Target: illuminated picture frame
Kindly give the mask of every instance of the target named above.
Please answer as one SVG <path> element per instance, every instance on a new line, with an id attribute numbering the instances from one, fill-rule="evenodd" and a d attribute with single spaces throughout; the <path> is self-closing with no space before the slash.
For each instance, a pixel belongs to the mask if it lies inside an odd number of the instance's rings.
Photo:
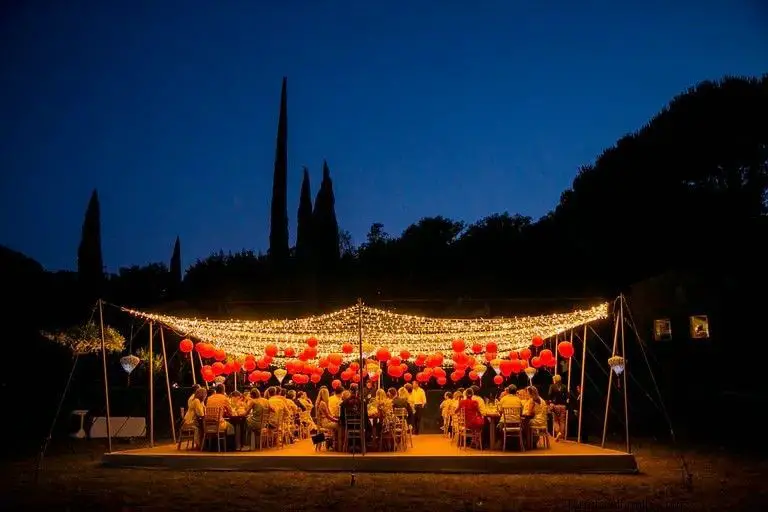
<path id="1" fill-rule="evenodd" d="M 707 315 L 695 315 L 690 317 L 690 332 L 691 338 L 696 339 L 708 339 L 710 336 L 709 320 Z"/>
<path id="2" fill-rule="evenodd" d="M 654 341 L 661 341 L 670 340 L 672 337 L 672 333 L 671 320 L 667 318 L 654 320 Z"/>

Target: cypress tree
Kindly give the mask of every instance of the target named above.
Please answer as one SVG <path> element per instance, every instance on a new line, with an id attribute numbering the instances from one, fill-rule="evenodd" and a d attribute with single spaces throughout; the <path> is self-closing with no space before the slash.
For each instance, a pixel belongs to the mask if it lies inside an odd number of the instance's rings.
<path id="1" fill-rule="evenodd" d="M 304 167 L 297 218 L 296 258 L 301 265 L 305 265 L 310 259 L 312 240 L 312 226 L 313 208 L 311 195 L 310 178 L 308 169 Z"/>
<path id="2" fill-rule="evenodd" d="M 180 242 L 180 238 L 177 236 L 174 246 L 169 268 L 170 274 L 170 281 L 169 290 L 172 296 L 176 296 L 181 288 L 182 278 L 181 255 Z"/>
<path id="3" fill-rule="evenodd" d="M 314 253 L 321 269 L 329 269 L 340 259 L 339 246 L 339 237 L 338 224 L 335 211 L 335 199 L 328 164 L 324 160 L 323 165 L 323 177 L 320 188 L 316 197 L 313 214 Z"/>
<path id="4" fill-rule="evenodd" d="M 287 78 L 283 77 L 282 86 L 274 166 L 273 187 L 271 209 L 270 245 L 269 253 L 271 260 L 279 265 L 284 264 L 288 258 L 289 252 L 288 218 L 287 211 L 287 84 Z"/>
<path id="5" fill-rule="evenodd" d="M 78 279 L 82 290 L 88 300 L 93 300 L 100 297 L 103 292 L 104 278 L 104 270 L 101 243 L 100 207 L 97 190 L 94 188 L 89 202 L 82 227 L 81 239 L 78 250 L 77 268 L 78 272 Z"/>

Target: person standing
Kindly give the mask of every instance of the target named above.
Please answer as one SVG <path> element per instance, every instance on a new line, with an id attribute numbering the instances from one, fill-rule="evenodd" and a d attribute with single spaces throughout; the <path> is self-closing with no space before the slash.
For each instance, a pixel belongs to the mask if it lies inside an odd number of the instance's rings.
<path id="1" fill-rule="evenodd" d="M 413 423 L 414 435 L 419 435 L 423 410 L 426 405 L 426 395 L 424 390 L 420 386 L 418 382 L 414 380 L 412 390 L 410 397 L 410 401 L 412 404 L 414 412 L 414 419 Z"/>

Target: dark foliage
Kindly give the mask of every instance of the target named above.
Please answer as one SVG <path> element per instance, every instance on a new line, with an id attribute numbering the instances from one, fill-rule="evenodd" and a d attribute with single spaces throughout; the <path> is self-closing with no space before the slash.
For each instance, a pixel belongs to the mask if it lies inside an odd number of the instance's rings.
<path id="1" fill-rule="evenodd" d="M 289 255 L 289 245 L 287 203 L 287 173 L 288 169 L 287 154 L 288 135 L 287 116 L 287 79 L 283 77 L 276 145 L 271 212 L 270 245 L 269 254 L 272 260 L 279 266 L 285 265 Z"/>
<path id="2" fill-rule="evenodd" d="M 101 243 L 100 207 L 97 191 L 93 190 L 82 227 L 81 241 L 78 250 L 77 269 L 82 291 L 88 300 L 94 300 L 103 293 L 104 271 Z"/>

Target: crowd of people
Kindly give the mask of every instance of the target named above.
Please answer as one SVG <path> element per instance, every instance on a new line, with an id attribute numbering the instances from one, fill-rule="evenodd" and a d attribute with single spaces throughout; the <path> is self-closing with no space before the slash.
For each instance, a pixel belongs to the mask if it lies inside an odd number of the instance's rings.
<path id="1" fill-rule="evenodd" d="M 188 400 L 183 426 L 194 430 L 199 443 L 201 419 L 205 416 L 206 407 L 217 407 L 223 410 L 220 429 L 232 437 L 236 433 L 230 419 L 243 416 L 248 429 L 260 436 L 263 429 L 277 430 L 284 415 L 289 415 L 291 426 L 288 442 L 294 442 L 302 431 L 310 435 L 322 432 L 329 437 L 329 448 L 338 450 L 342 445 L 342 433 L 349 418 L 359 418 L 366 425 L 367 441 L 387 439 L 387 434 L 396 429 L 404 417 L 410 433 L 418 436 L 421 432 L 423 412 L 427 404 L 427 395 L 417 381 L 397 388 L 380 389 L 373 383 L 369 382 L 362 388 L 353 382 L 346 389 L 340 385 L 330 390 L 324 386 L 319 387 L 314 403 L 305 391 L 273 386 L 262 392 L 255 387 L 243 392 L 235 390 L 227 394 L 224 383 L 208 388 L 196 386 Z M 460 388 L 453 392 L 446 392 L 440 407 L 443 432 L 452 433 L 452 419 L 458 411 L 462 411 L 466 428 L 481 430 L 485 424 L 485 417 L 490 414 L 501 415 L 499 425 L 504 424 L 503 410 L 518 410 L 532 427 L 546 428 L 549 413 L 553 414 L 555 441 L 565 436 L 566 407 L 573 402 L 559 376 L 555 376 L 546 400 L 542 399 L 534 385 L 519 390 L 511 384 L 497 398 L 487 401 L 480 396 L 478 387 Z"/>

